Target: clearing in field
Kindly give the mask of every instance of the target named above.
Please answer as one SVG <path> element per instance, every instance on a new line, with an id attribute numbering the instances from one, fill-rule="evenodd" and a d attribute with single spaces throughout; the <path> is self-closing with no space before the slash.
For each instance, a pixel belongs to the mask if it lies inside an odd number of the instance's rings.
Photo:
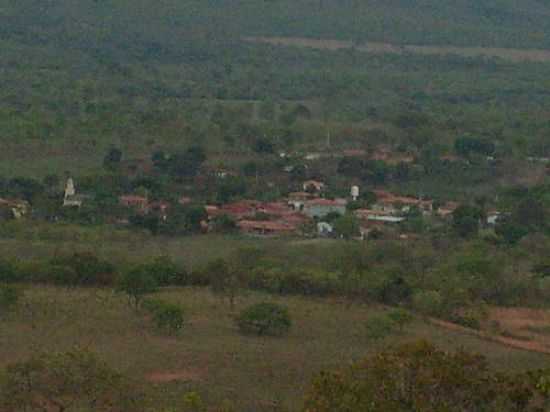
<path id="1" fill-rule="evenodd" d="M 410 45 L 397 45 L 388 43 L 374 42 L 370 42 L 356 46 L 350 41 L 346 41 L 326 39 L 319 39 L 296 37 L 243 37 L 244 41 L 255 43 L 262 43 L 281 46 L 304 47 L 323 50 L 337 50 L 353 48 L 358 51 L 372 53 L 382 53 L 405 54 L 410 53 L 426 55 L 456 55 L 464 57 L 480 57 L 499 58 L 515 62 L 550 62 L 550 51 L 546 50 L 532 49 L 495 48 L 479 47 L 434 46 Z"/>

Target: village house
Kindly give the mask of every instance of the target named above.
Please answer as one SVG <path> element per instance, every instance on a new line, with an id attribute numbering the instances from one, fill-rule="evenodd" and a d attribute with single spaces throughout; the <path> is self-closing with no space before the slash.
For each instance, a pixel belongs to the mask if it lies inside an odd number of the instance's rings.
<path id="1" fill-rule="evenodd" d="M 329 237 L 333 235 L 334 229 L 332 225 L 330 223 L 326 222 L 320 222 L 318 223 L 317 224 L 317 232 L 319 236 L 324 237 Z"/>
<path id="2" fill-rule="evenodd" d="M 346 212 L 346 208 L 347 202 L 345 199 L 338 199 L 332 200 L 320 198 L 317 199 L 309 200 L 304 203 L 303 209 L 303 213 L 307 216 L 311 218 L 320 218 L 324 217 L 330 213 L 337 213 L 343 216 Z"/>
<path id="3" fill-rule="evenodd" d="M 354 213 L 356 217 L 360 220 L 364 222 L 370 221 L 371 222 L 378 222 L 382 224 L 395 224 L 400 223 L 406 220 L 406 218 L 402 216 L 396 216 L 383 211 L 378 210 L 364 209 L 357 209 Z"/>
<path id="4" fill-rule="evenodd" d="M 154 213 L 159 216 L 161 220 L 166 221 L 168 217 L 168 212 L 171 207 L 171 204 L 165 201 L 160 200 L 162 201 L 156 201 L 149 204 L 149 211 Z"/>
<path id="5" fill-rule="evenodd" d="M 386 145 L 379 145 L 369 157 L 370 160 L 376 160 L 383 161 L 390 165 L 396 165 L 400 163 L 413 163 L 415 159 L 413 155 L 406 153 L 395 152 L 390 146 Z"/>
<path id="6" fill-rule="evenodd" d="M 322 192 L 325 188 L 325 184 L 322 182 L 315 180 L 308 180 L 304 182 L 303 183 L 302 187 L 304 192 Z"/>
<path id="7" fill-rule="evenodd" d="M 141 213 L 146 213 L 149 209 L 149 202 L 147 198 L 143 196 L 137 195 L 123 195 L 119 197 L 119 204 L 125 207 L 132 208 L 136 210 Z"/>
<path id="8" fill-rule="evenodd" d="M 4 199 L 0 198 L 0 208 L 6 211 L 11 217 L 15 219 L 19 219 L 26 215 L 30 212 L 30 205 L 27 201 L 23 200 L 15 199 Z"/>
<path id="9" fill-rule="evenodd" d="M 179 198 L 178 202 L 179 204 L 184 206 L 192 203 L 192 199 L 189 197 L 183 196 Z"/>
<path id="10" fill-rule="evenodd" d="M 498 211 L 493 209 L 494 210 L 490 210 L 487 212 L 486 223 L 491 226 L 492 226 L 496 225 L 501 215 L 502 214 Z"/>
<path id="11" fill-rule="evenodd" d="M 292 233 L 296 231 L 296 226 L 287 223 L 276 221 L 262 221 L 246 220 L 242 220 L 237 223 L 238 228 L 244 233 L 260 235 L 266 236 L 267 235 L 287 235 Z"/>
<path id="12" fill-rule="evenodd" d="M 377 197 L 377 201 L 372 207 L 372 209 L 378 211 L 393 215 L 398 214 L 408 213 L 413 207 L 417 207 L 424 215 L 430 215 L 433 211 L 433 201 L 429 200 L 423 200 L 411 197 L 402 196 L 398 196 L 386 191 L 378 190 L 373 190 Z"/>
<path id="13" fill-rule="evenodd" d="M 342 151 L 342 156 L 347 157 L 365 157 L 368 155 L 367 154 L 366 150 L 360 149 L 348 149 Z"/>
<path id="14" fill-rule="evenodd" d="M 321 159 L 321 154 L 319 153 L 307 153 L 304 157 L 305 160 L 308 161 L 313 161 Z"/>
<path id="15" fill-rule="evenodd" d="M 440 217 L 445 218 L 446 218 L 453 215 L 454 211 L 461 205 L 457 202 L 453 202 L 451 201 L 447 202 L 438 208 L 437 213 Z"/>

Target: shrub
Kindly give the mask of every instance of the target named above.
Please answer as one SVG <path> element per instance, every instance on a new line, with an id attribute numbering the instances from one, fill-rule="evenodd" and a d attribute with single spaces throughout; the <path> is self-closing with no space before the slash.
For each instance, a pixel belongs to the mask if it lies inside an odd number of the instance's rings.
<path id="1" fill-rule="evenodd" d="M 372 317 L 368 319 L 365 326 L 366 328 L 366 334 L 369 339 L 374 340 L 379 340 L 383 339 L 392 333 L 394 329 L 394 322 L 387 316 L 382 315 L 378 315 Z"/>
<path id="2" fill-rule="evenodd" d="M 142 308 L 152 314 L 155 325 L 157 329 L 163 332 L 171 334 L 176 333 L 183 328 L 184 322 L 184 311 L 180 306 L 157 299 L 145 299 L 142 303 Z"/>
<path id="3" fill-rule="evenodd" d="M 130 303 L 133 303 L 136 309 L 138 308 L 142 300 L 145 295 L 156 291 L 158 287 L 158 283 L 155 277 L 148 272 L 145 267 L 139 266 L 123 274 L 118 281 L 117 290 L 127 294 Z"/>
<path id="4" fill-rule="evenodd" d="M 404 327 L 412 322 L 414 318 L 411 313 L 403 309 L 395 309 L 388 313 L 388 317 L 393 323 L 397 325 L 400 331 L 403 331 Z"/>
<path id="5" fill-rule="evenodd" d="M 430 290 L 425 291 L 417 291 L 413 296 L 412 301 L 412 305 L 413 309 L 425 315 L 432 316 L 440 316 L 443 311 L 443 299 L 441 295 L 438 291 Z"/>
<path id="6" fill-rule="evenodd" d="M 237 317 L 236 322 L 241 332 L 245 334 L 254 334 L 260 336 L 268 335 L 271 336 L 279 336 L 287 333 L 291 326 L 291 319 L 287 308 L 278 304 L 265 302 L 253 305 L 247 308 Z"/>
<path id="7" fill-rule="evenodd" d="M 156 280 L 159 286 L 180 285 L 185 285 L 187 280 L 187 275 L 185 271 L 177 266 L 169 256 L 158 256 L 150 262 L 141 265 L 144 270 L 149 272 Z"/>
<path id="8" fill-rule="evenodd" d="M 0 282 L 10 283 L 20 281 L 20 275 L 12 263 L 4 260 L 0 260 Z"/>
<path id="9" fill-rule="evenodd" d="M 22 294 L 20 289 L 16 286 L 9 284 L 0 284 L 0 314 L 10 311 L 17 304 L 20 299 Z"/>
<path id="10" fill-rule="evenodd" d="M 183 328 L 184 320 L 184 313 L 182 308 L 174 304 L 164 303 L 156 309 L 153 315 L 153 319 L 157 328 L 162 331 L 169 333 L 176 333 Z"/>
<path id="11" fill-rule="evenodd" d="M 75 253 L 71 255 L 57 257 L 51 260 L 50 265 L 60 267 L 64 266 L 70 268 L 76 275 L 75 279 L 71 275 L 67 281 L 75 281 L 78 285 L 83 286 L 112 285 L 114 280 L 115 269 L 114 265 L 107 261 L 99 259 L 94 253 Z"/>

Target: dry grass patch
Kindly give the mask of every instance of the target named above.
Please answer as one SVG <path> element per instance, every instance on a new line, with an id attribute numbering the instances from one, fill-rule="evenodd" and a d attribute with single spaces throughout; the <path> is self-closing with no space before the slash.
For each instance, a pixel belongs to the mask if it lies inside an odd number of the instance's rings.
<path id="1" fill-rule="evenodd" d="M 219 404 L 228 399 L 232 400 L 237 410 L 273 410 L 269 405 L 278 404 L 289 410 L 299 410 L 305 389 L 314 375 L 323 369 L 333 368 L 362 358 L 373 351 L 409 340 L 425 338 L 444 348 L 455 349 L 460 347 L 485 354 L 492 365 L 501 369 L 523 370 L 542 366 L 549 360 L 545 355 L 517 350 L 458 331 L 445 330 L 417 319 L 406 333 L 397 333 L 379 342 L 368 341 L 365 332 L 365 321 L 371 316 L 379 314 L 388 309 L 336 299 L 308 299 L 300 297 L 280 297 L 250 292 L 239 298 L 233 311 L 205 288 L 171 288 L 159 292 L 159 298 L 185 307 L 188 321 L 179 336 L 168 338 L 157 334 L 145 315 L 136 312 L 127 305 L 125 298 L 108 290 L 88 289 L 71 289 L 33 286 L 28 289 L 23 304 L 14 316 L 0 322 L 0 367 L 38 351 L 65 350 L 78 345 L 92 349 L 115 368 L 141 381 L 151 400 L 160 408 L 177 407 L 185 392 L 196 391 L 210 404 Z M 270 338 L 239 335 L 232 318 L 245 306 L 267 300 L 288 306 L 294 325 L 286 337 Z"/>

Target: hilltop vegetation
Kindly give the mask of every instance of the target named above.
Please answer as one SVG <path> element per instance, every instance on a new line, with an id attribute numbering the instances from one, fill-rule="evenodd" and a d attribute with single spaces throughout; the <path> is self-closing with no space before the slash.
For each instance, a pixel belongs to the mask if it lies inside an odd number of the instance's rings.
<path id="1" fill-rule="evenodd" d="M 236 0 L 163 0 L 160 4 L 151 0 L 127 1 L 101 0 L 87 0 L 76 3 L 65 0 L 59 0 L 45 3 L 34 0 L 22 0 L 4 5 L 1 10 L 2 21 L 15 19 L 20 30 L 30 23 L 32 27 L 31 37 L 43 38 L 45 30 L 57 37 L 63 37 L 71 44 L 81 42 L 92 47 L 107 44 L 116 47 L 133 38 L 137 44 L 160 42 L 163 50 L 178 46 L 182 34 L 194 32 L 207 36 L 277 35 L 381 41 L 403 44 L 424 44 L 467 45 L 495 47 L 544 48 L 550 44 L 548 37 L 550 5 L 543 0 L 527 0 L 520 3 L 512 0 L 459 1 L 443 0 L 371 0 L 358 2 L 354 0 Z"/>
<path id="2" fill-rule="evenodd" d="M 295 147 L 319 148 L 328 130 L 333 134 L 333 145 L 361 145 L 378 139 L 420 151 L 430 146 L 449 152 L 455 139 L 464 134 L 478 135 L 495 143 L 501 156 L 547 155 L 550 150 L 543 140 L 549 129 L 545 114 L 549 105 L 545 63 L 516 63 L 480 57 L 362 54 L 349 49 L 335 52 L 275 47 L 242 43 L 241 37 L 249 35 L 278 35 L 349 39 L 355 26 L 361 29 L 361 39 L 404 43 L 488 46 L 545 47 L 548 6 L 541 2 L 469 2 L 425 1 L 421 2 L 273 1 L 163 1 L 161 6 L 153 2 L 86 1 L 75 3 L 67 1 L 40 2 L 25 0 L 4 4 L 0 10 L 1 81 L 0 108 L 1 174 L 42 176 L 52 172 L 88 172 L 96 168 L 109 144 L 119 145 L 128 156 L 145 156 L 155 148 L 181 147 L 199 143 L 212 152 L 236 151 L 249 156 L 250 138 L 264 134 L 276 144 L 282 135 L 291 135 Z M 295 118 L 295 105 L 305 105 L 308 115 Z M 288 140 L 275 146 L 287 149 Z"/>

